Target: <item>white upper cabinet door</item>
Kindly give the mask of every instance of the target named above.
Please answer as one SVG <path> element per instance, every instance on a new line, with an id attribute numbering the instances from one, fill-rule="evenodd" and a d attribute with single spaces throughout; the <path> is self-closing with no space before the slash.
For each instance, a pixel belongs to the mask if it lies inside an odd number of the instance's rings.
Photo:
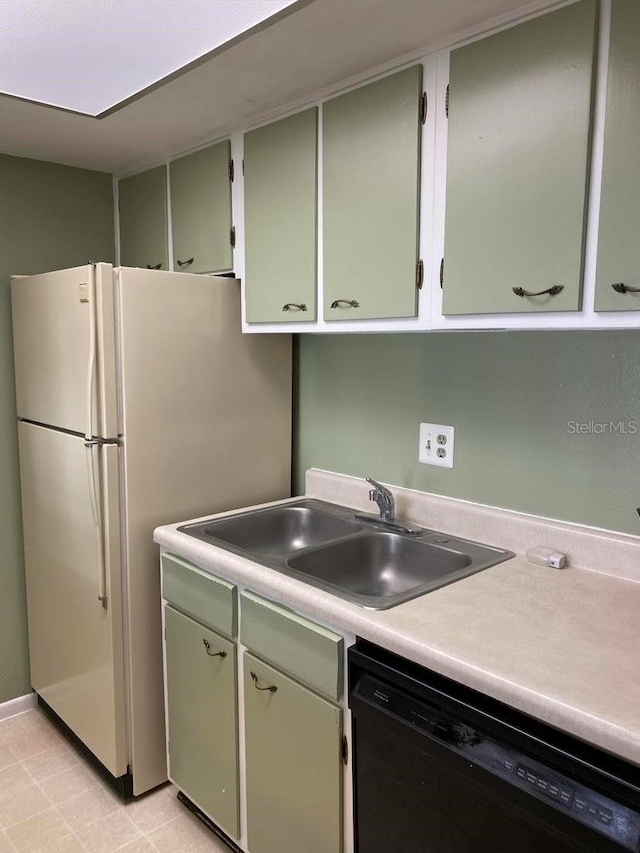
<path id="1" fill-rule="evenodd" d="M 11 280 L 17 408 L 19 418 L 79 433 L 91 432 L 95 436 L 116 434 L 116 422 L 113 293 L 112 267 L 107 264 L 92 265 Z M 88 396 L 88 384 L 93 388 Z"/>

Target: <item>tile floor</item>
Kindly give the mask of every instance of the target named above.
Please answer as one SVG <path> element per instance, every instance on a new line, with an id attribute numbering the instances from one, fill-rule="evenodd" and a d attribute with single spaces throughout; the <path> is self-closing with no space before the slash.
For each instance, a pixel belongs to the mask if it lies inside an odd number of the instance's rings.
<path id="1" fill-rule="evenodd" d="M 81 754 L 65 741 L 40 710 L 32 710 L 0 722 L 0 853 L 159 853 L 229 853 L 229 849 L 199 823 L 175 798 L 176 790 L 170 784 L 126 805 L 94 771 Z"/>

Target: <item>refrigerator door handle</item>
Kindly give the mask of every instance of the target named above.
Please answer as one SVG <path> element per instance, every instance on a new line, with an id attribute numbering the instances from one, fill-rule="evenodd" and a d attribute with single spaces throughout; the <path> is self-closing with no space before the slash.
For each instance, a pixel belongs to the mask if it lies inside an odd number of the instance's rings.
<path id="1" fill-rule="evenodd" d="M 98 599 L 103 608 L 107 608 L 108 599 L 106 587 L 107 583 L 104 550 L 102 517 L 98 499 L 98 492 L 95 475 L 94 454 L 94 448 L 98 448 L 98 453 L 101 442 L 85 441 L 87 468 L 87 477 L 91 502 L 91 506 L 95 529 L 98 560 L 98 572 L 99 576 Z"/>
<path id="2" fill-rule="evenodd" d="M 95 271 L 92 267 L 87 297 L 89 317 L 89 345 L 87 369 L 85 411 L 86 415 L 85 435 L 87 442 L 93 438 L 93 416 L 96 369 L 96 302 Z"/>
<path id="3" fill-rule="evenodd" d="M 98 600 L 103 608 L 107 609 L 106 570 L 104 555 L 103 529 L 99 499 L 99 492 L 96 482 L 94 448 L 101 443 L 93 439 L 93 411 L 96 368 L 96 304 L 95 271 L 92 267 L 92 271 L 87 301 L 89 305 L 89 347 L 86 388 L 86 418 L 85 441 L 88 483 L 92 514 L 95 527 L 99 569 L 99 577 Z"/>

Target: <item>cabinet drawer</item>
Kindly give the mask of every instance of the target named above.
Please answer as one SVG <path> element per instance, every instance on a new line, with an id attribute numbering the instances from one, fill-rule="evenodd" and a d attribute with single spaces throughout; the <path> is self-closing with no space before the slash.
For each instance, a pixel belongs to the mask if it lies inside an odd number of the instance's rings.
<path id="1" fill-rule="evenodd" d="M 242 592 L 241 597 L 241 642 L 257 654 L 316 690 L 335 700 L 341 697 L 343 690 L 343 637 L 250 592 Z"/>
<path id="2" fill-rule="evenodd" d="M 192 616 L 204 624 L 213 628 L 230 637 L 234 637 L 237 632 L 237 601 L 235 585 L 199 569 L 188 562 L 170 554 L 162 554 L 162 570 L 163 598 L 180 610 Z"/>

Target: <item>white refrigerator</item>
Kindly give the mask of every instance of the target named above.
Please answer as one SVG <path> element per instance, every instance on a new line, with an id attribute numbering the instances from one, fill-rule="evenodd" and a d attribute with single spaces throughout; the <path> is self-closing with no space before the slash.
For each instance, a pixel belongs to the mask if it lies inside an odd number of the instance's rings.
<path id="1" fill-rule="evenodd" d="M 230 278 L 113 267 L 107 264 L 92 265 L 11 280 L 31 679 L 41 705 L 125 795 L 142 793 L 166 780 L 162 671 L 159 560 L 151 531 L 158 525 L 285 497 L 290 495 L 291 420 L 291 337 L 241 335 L 240 282 Z"/>

